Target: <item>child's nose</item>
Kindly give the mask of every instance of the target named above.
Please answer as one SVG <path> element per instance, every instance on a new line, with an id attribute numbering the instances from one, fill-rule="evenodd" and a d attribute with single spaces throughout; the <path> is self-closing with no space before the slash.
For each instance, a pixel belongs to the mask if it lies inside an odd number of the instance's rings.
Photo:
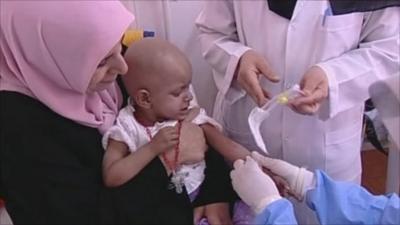
<path id="1" fill-rule="evenodd" d="M 186 95 L 185 100 L 190 102 L 193 98 L 193 96 L 190 90 L 189 89 L 186 93 Z"/>

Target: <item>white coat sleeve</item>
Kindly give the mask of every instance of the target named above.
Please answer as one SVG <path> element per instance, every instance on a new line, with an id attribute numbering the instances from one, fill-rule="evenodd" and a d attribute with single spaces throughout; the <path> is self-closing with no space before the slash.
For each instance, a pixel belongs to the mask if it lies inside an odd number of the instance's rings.
<path id="1" fill-rule="evenodd" d="M 319 220 L 320 224 L 400 224 L 400 208 L 399 197 L 395 194 L 387 196 L 380 195 L 375 196 L 359 185 L 346 182 L 338 182 L 333 180 L 323 172 L 317 170 L 315 173 L 317 180 L 315 188 L 307 192 L 306 199 L 308 206 L 315 211 Z"/>
<path id="2" fill-rule="evenodd" d="M 235 19 L 233 4 L 231 0 L 224 0 L 222 1 L 206 1 L 203 9 L 196 20 L 196 25 L 199 31 L 199 38 L 201 43 L 203 58 L 212 66 L 214 78 L 218 91 L 217 97 L 215 103 L 216 109 L 214 106 L 214 117 L 218 117 L 221 115 L 215 115 L 221 105 L 223 98 L 224 100 L 228 91 L 231 86 L 233 87 L 230 94 L 231 101 L 234 101 L 245 95 L 244 91 L 236 86 L 232 82 L 237 65 L 241 56 L 250 48 L 239 42 L 239 39 Z"/>
<path id="3" fill-rule="evenodd" d="M 361 103 L 369 98 L 368 88 L 371 84 L 394 74 L 399 70 L 399 34 L 400 8 L 396 7 L 392 7 L 367 13 L 364 14 L 364 19 L 358 48 L 350 51 L 340 56 L 318 64 L 326 73 L 329 81 L 329 101 L 321 112 L 321 117 L 326 119 L 332 117 Z"/>

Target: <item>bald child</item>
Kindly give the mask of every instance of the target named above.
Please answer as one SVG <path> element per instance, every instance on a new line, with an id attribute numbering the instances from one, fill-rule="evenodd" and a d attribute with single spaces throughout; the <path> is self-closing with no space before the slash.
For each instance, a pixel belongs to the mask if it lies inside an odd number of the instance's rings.
<path id="1" fill-rule="evenodd" d="M 103 178 L 106 186 L 125 191 L 117 191 L 118 207 L 120 207 L 121 223 L 156 224 L 193 224 L 193 208 L 191 204 L 198 195 L 203 181 L 206 164 L 204 157 L 207 147 L 203 132 L 199 125 L 207 124 L 221 131 L 220 125 L 211 118 L 207 116 L 204 110 L 199 108 L 191 92 L 192 69 L 190 63 L 186 57 L 178 48 L 166 41 L 154 38 L 146 38 L 131 45 L 125 54 L 125 59 L 128 65 L 128 72 L 123 77 L 123 81 L 129 96 L 128 105 L 119 112 L 115 125 L 106 132 L 103 138 L 103 146 L 106 150 L 103 162 Z M 228 203 L 223 203 L 227 220 L 225 223 L 230 223 L 229 218 Z"/>

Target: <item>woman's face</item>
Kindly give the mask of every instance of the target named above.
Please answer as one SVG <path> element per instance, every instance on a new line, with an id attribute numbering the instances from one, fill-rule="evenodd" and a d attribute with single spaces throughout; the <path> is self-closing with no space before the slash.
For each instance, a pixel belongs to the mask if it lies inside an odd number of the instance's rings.
<path id="1" fill-rule="evenodd" d="M 118 42 L 108 53 L 104 58 L 99 64 L 89 84 L 87 92 L 93 92 L 103 90 L 107 88 L 110 84 L 114 82 L 118 74 L 125 74 L 128 68 L 126 63 L 121 53 L 121 44 Z"/>

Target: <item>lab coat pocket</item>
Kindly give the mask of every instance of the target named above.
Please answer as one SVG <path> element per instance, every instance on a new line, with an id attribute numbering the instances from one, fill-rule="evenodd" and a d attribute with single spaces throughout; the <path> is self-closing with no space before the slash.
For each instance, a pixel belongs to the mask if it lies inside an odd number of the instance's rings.
<path id="1" fill-rule="evenodd" d="M 322 62 L 333 58 L 338 57 L 349 51 L 358 47 L 360 37 L 362 28 L 363 14 L 359 13 L 354 13 L 350 14 L 335 16 L 329 16 L 321 15 L 318 22 L 320 24 L 319 29 L 316 30 L 315 36 L 316 40 L 315 45 L 315 60 Z"/>
<path id="2" fill-rule="evenodd" d="M 336 15 L 321 15 L 320 18 L 321 29 L 325 31 L 334 32 L 362 26 L 363 18 L 363 14 L 361 13 L 350 13 L 352 14 Z"/>
<path id="3" fill-rule="evenodd" d="M 352 125 L 343 129 L 338 130 L 329 132 L 326 133 L 325 138 L 325 142 L 327 146 L 332 145 L 339 144 L 346 141 L 354 138 L 354 136 L 361 136 L 361 128 L 358 123 L 356 125 Z"/>
<path id="4" fill-rule="evenodd" d="M 347 181 L 356 181 L 359 177 L 361 170 L 360 152 L 361 144 L 361 128 L 359 124 L 356 124 L 336 131 L 330 132 L 325 133 L 326 157 L 326 169 L 327 173 L 331 175 L 335 179 Z"/>

